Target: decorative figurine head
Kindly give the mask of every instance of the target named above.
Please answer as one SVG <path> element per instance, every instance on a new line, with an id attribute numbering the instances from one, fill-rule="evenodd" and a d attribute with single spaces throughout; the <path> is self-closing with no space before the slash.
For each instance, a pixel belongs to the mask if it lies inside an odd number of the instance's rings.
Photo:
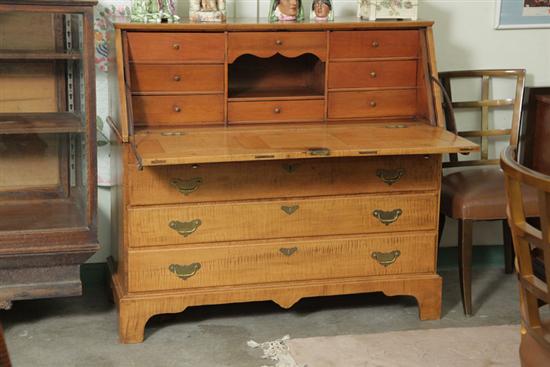
<path id="1" fill-rule="evenodd" d="M 331 0 L 313 0 L 312 5 L 310 17 L 311 19 L 316 20 L 322 21 L 327 20 L 333 20 L 333 16 L 332 5 Z"/>
<path id="2" fill-rule="evenodd" d="M 271 0 L 271 4 L 269 14 L 269 21 L 302 21 L 304 18 L 303 10 L 301 0 Z"/>

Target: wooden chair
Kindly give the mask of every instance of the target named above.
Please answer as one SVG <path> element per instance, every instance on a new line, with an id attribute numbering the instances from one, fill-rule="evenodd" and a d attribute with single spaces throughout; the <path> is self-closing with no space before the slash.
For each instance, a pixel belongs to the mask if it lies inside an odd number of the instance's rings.
<path id="1" fill-rule="evenodd" d="M 516 153 L 514 147 L 509 147 L 501 154 L 501 166 L 504 171 L 508 204 L 508 219 L 512 234 L 514 247 L 517 255 L 517 266 L 520 294 L 520 309 L 522 320 L 522 334 L 520 348 L 520 359 L 522 367 L 529 367 L 550 366 L 550 317 L 542 318 L 539 305 L 550 302 L 550 176 L 539 173 L 517 163 L 515 159 Z M 524 202 L 525 198 L 522 187 L 529 186 L 537 192 L 540 217 L 540 229 L 533 226 L 527 222 Z M 538 274 L 533 265 L 536 254 L 536 250 L 543 253 L 543 274 Z"/>
<path id="2" fill-rule="evenodd" d="M 11 365 L 4 337 L 2 326 L 0 324 L 0 367 L 10 367 Z"/>
<path id="3" fill-rule="evenodd" d="M 442 233 L 446 215 L 458 221 L 459 274 L 463 307 L 466 315 L 472 315 L 471 284 L 471 270 L 473 227 L 474 221 L 501 220 L 503 226 L 505 258 L 505 271 L 510 274 L 513 270 L 513 248 L 509 230 L 506 220 L 506 201 L 503 175 L 498 166 L 498 154 L 492 160 L 489 156 L 489 138 L 508 136 L 510 146 L 517 146 L 525 75 L 525 70 L 519 68 L 513 70 L 476 70 L 441 72 L 439 77 L 451 103 L 445 104 L 447 129 L 465 137 L 479 138 L 480 147 L 480 159 L 458 160 L 457 154 L 450 154 L 450 162 L 445 162 L 443 167 L 464 167 L 459 171 L 444 175 L 442 179 L 440 234 Z M 452 80 L 474 78 L 479 79 L 481 86 L 480 100 L 454 101 L 452 91 Z M 453 112 L 460 109 L 480 110 L 479 130 L 458 131 Z M 515 81 L 512 99 L 491 99 L 491 80 L 504 78 Z M 512 108 L 512 116 L 509 126 L 505 129 L 490 129 L 490 110 L 497 108 Z M 527 206 L 531 211 L 535 197 L 530 194 Z"/>

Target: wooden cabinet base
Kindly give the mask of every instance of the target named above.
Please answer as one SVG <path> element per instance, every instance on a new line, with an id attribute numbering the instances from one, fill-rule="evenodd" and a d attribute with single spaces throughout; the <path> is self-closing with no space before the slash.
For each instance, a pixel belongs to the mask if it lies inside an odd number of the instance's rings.
<path id="1" fill-rule="evenodd" d="M 9 256 L 0 256 L 0 309 L 7 309 L 11 308 L 12 301 L 29 299 L 77 296 L 82 295 L 82 286 L 80 278 L 80 264 L 84 263 L 98 248 L 98 244 L 91 244 L 88 251 L 69 253 L 55 253 Z"/>
<path id="2" fill-rule="evenodd" d="M 147 322 L 152 316 L 167 313 L 178 313 L 184 311 L 187 307 L 194 306 L 271 300 L 284 308 L 289 308 L 301 299 L 309 297 L 377 292 L 381 291 L 388 296 L 404 295 L 416 297 L 419 307 L 419 316 L 421 320 L 435 320 L 440 318 L 441 304 L 442 280 L 440 276 L 432 274 L 373 277 L 309 281 L 242 286 L 229 288 L 225 287 L 173 292 L 151 292 L 140 294 L 123 292 L 118 274 L 113 274 L 112 281 L 113 294 L 119 310 L 119 334 L 121 343 L 141 343 L 144 338 L 144 329 Z"/>

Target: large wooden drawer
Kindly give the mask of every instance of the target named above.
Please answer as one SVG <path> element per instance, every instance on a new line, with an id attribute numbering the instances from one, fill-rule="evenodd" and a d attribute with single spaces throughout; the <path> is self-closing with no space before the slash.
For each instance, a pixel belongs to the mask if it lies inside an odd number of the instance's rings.
<path id="1" fill-rule="evenodd" d="M 163 62 L 172 63 L 193 61 L 210 62 L 224 62 L 225 56 L 225 35 L 222 33 L 178 33 L 134 32 L 127 32 L 128 44 L 128 53 L 130 62 Z"/>
<path id="2" fill-rule="evenodd" d="M 328 235 L 391 232 L 411 230 L 435 230 L 439 195 L 434 192 L 422 194 L 366 195 L 339 196 L 335 197 L 246 202 L 232 202 L 217 204 L 193 204 L 173 206 L 135 207 L 128 209 L 128 235 L 130 247 L 136 247 L 196 243 Z"/>
<path id="3" fill-rule="evenodd" d="M 396 87 L 414 87 L 416 84 L 417 61 L 413 60 L 407 61 L 384 61 L 370 62 L 366 61 L 354 62 L 334 62 L 329 64 L 328 85 L 328 89 L 343 88 L 373 88 Z"/>
<path id="4" fill-rule="evenodd" d="M 419 32 L 416 30 L 377 30 L 373 31 L 335 31 L 330 33 L 330 59 L 378 58 L 383 57 L 417 57 L 419 46 Z"/>
<path id="5" fill-rule="evenodd" d="M 224 93 L 224 66 L 221 64 L 189 65 L 162 65 L 130 64 L 132 92 L 217 92 Z"/>
<path id="6" fill-rule="evenodd" d="M 231 63 L 238 57 L 245 54 L 251 54 L 260 57 L 269 57 L 278 53 L 287 57 L 296 57 L 309 52 L 325 62 L 327 51 L 327 37 L 325 32 L 230 32 L 228 35 L 228 62 Z"/>
<path id="7" fill-rule="evenodd" d="M 272 101 L 262 101 L 228 102 L 228 121 L 233 123 L 262 122 L 289 122 L 312 121 L 322 121 L 324 118 L 324 111 L 325 105 L 324 100 L 306 100 L 290 101 L 286 100 Z"/>
<path id="8" fill-rule="evenodd" d="M 340 118 L 401 117 L 414 116 L 416 113 L 416 89 L 403 89 L 399 90 L 361 91 L 350 91 L 328 92 L 328 118 Z"/>
<path id="9" fill-rule="evenodd" d="M 310 160 L 269 161 L 146 167 L 139 171 L 134 163 L 128 166 L 129 178 L 129 205 L 147 205 L 204 202 L 215 202 L 286 197 L 300 197 L 368 193 L 389 193 L 403 191 L 437 190 L 440 172 L 440 158 L 436 156 L 390 156 L 386 157 L 340 158 L 325 158 Z"/>
<path id="10" fill-rule="evenodd" d="M 218 123 L 223 125 L 224 117 L 224 99 L 223 94 L 211 94 L 213 95 L 159 96 L 132 96 L 132 104 L 134 115 L 134 123 L 139 126 L 152 126 L 191 124 L 191 125 L 212 124 Z"/>
<path id="11" fill-rule="evenodd" d="M 388 235 L 379 235 L 333 239 L 324 239 L 320 238 L 282 241 L 264 241 L 241 244 L 237 243 L 223 243 L 218 246 L 174 247 L 150 250 L 131 250 L 128 254 L 128 292 L 186 289 L 203 287 L 282 282 L 351 277 L 392 275 L 418 273 L 431 273 L 435 271 L 436 232 L 418 234 Z"/>

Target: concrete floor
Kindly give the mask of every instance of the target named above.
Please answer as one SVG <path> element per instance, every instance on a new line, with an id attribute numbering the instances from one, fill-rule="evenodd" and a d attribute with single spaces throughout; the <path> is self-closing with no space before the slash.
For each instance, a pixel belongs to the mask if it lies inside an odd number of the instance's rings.
<path id="1" fill-rule="evenodd" d="M 39 366 L 100 366 L 145 366 L 214 367 L 219 366 L 258 367 L 269 362 L 261 359 L 259 351 L 250 349 L 245 343 L 251 339 L 260 342 L 276 339 L 288 333 L 292 337 L 305 337 L 373 333 L 402 330 L 511 324 L 519 324 L 518 295 L 515 275 L 505 275 L 500 268 L 474 269 L 474 317 L 465 317 L 462 312 L 456 269 L 439 272 L 444 278 L 442 319 L 437 321 L 419 321 L 415 299 L 407 297 L 386 297 L 380 294 L 373 294 L 304 299 L 289 310 L 283 310 L 273 303 L 267 302 L 197 307 L 191 308 L 180 314 L 155 316 L 147 325 L 144 344 L 124 345 L 118 343 L 116 308 L 109 301 L 105 287 L 96 286 L 85 288 L 83 297 L 15 302 L 12 310 L 0 312 L 0 317 L 5 328 L 8 346 L 14 367 Z"/>

